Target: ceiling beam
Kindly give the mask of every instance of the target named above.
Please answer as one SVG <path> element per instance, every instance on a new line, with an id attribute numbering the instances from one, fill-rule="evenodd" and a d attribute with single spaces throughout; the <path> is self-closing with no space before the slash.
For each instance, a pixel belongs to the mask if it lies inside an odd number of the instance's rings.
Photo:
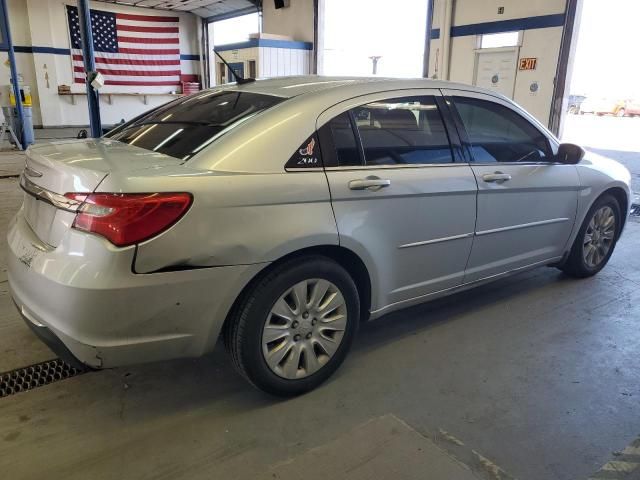
<path id="1" fill-rule="evenodd" d="M 240 16 L 258 12 L 259 8 L 255 6 L 253 6 L 221 14 L 211 16 L 206 18 L 207 23 L 234 18 Z M 248 0 L 251 1 L 253 4 L 253 0 Z"/>

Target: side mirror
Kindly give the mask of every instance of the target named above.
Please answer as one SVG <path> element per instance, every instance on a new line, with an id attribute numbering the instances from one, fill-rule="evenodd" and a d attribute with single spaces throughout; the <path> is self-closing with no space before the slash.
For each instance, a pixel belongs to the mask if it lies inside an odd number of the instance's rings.
<path id="1" fill-rule="evenodd" d="M 556 157 L 556 161 L 560 163 L 567 164 L 576 164 L 580 162 L 584 156 L 586 152 L 583 148 L 577 145 L 568 143 L 564 143 L 559 146 L 558 151 Z"/>

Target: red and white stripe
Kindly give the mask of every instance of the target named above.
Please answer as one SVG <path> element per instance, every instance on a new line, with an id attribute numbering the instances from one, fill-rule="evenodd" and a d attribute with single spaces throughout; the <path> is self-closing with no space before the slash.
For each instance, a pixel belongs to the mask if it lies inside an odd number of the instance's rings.
<path id="1" fill-rule="evenodd" d="M 154 86 L 179 85 L 180 81 L 179 18 L 175 17 L 124 14 L 116 13 L 118 53 L 95 52 L 96 69 L 104 75 L 106 85 Z M 85 77 L 82 50 L 72 48 L 72 58 L 75 83 L 85 83 Z"/>

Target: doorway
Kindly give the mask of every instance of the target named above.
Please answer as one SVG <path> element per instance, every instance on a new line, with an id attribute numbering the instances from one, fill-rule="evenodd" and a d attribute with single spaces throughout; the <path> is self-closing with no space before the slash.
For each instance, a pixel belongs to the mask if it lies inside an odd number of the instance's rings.
<path id="1" fill-rule="evenodd" d="M 318 72 L 323 75 L 343 75 L 399 77 L 421 77 L 423 72 L 425 35 L 426 27 L 428 0 L 403 0 L 400 7 L 394 7 L 386 0 L 324 0 L 323 20 L 324 26 L 321 31 L 322 39 L 319 43 L 323 53 L 318 58 Z"/>
<path id="2" fill-rule="evenodd" d="M 518 56 L 518 52 L 516 48 L 500 48 L 498 49 L 486 49 L 479 50 L 476 54 L 476 62 L 474 78 L 474 85 L 491 90 L 495 91 L 513 100 L 515 85 L 516 68 Z"/>
<path id="3" fill-rule="evenodd" d="M 476 50 L 473 80 L 474 85 L 494 91 L 512 99 L 514 98 L 518 59 L 521 42 L 521 31 L 510 31 L 490 34 L 481 34 L 476 37 L 477 46 Z"/>
<path id="4" fill-rule="evenodd" d="M 589 151 L 617 160 L 630 170 L 632 177 L 631 187 L 636 192 L 640 191 L 640 103 L 640 65 L 637 61 L 637 46 L 640 41 L 637 25 L 640 17 L 640 3 L 636 0 L 617 0 L 613 2 L 603 2 L 599 0 L 582 0 L 582 11 L 578 18 L 572 73 L 568 76 L 562 115 L 560 138 L 564 141 L 579 144 Z"/>
<path id="5" fill-rule="evenodd" d="M 261 14 L 257 12 L 236 17 L 212 21 L 207 25 L 210 42 L 209 52 L 210 78 L 215 79 L 216 85 L 220 85 L 229 82 L 236 81 L 233 76 L 214 53 L 213 49 L 220 46 L 241 43 L 249 41 L 251 35 L 260 33 L 262 23 Z M 237 62 L 230 65 L 236 65 L 232 68 L 243 77 L 244 75 L 244 62 Z"/>

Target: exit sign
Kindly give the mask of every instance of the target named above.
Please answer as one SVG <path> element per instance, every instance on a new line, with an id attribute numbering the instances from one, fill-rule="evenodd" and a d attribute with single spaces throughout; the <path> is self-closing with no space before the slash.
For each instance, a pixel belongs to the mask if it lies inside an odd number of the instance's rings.
<path id="1" fill-rule="evenodd" d="M 528 58 L 521 58 L 519 61 L 519 70 L 535 70 L 536 68 L 537 62 L 537 58 L 535 57 L 530 57 Z"/>

